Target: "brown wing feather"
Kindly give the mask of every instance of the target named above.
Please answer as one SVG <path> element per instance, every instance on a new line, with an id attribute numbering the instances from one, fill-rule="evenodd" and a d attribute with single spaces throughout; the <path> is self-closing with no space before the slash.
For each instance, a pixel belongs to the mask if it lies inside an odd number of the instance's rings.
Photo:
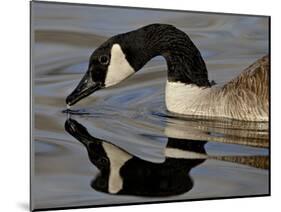
<path id="1" fill-rule="evenodd" d="M 238 76 L 226 84 L 222 87 L 221 91 L 225 96 L 228 100 L 228 105 L 232 113 L 240 113 L 239 115 L 244 117 L 248 114 L 251 114 L 255 116 L 264 116 L 264 113 L 268 115 L 269 105 L 269 59 L 268 54 L 258 60 L 248 67 Z"/>
<path id="2" fill-rule="evenodd" d="M 269 59 L 268 55 L 267 55 L 259 59 L 258 60 L 248 67 L 238 76 L 226 84 L 224 85 L 224 89 L 239 89 L 248 90 L 254 93 L 262 99 L 268 101 L 269 89 Z"/>

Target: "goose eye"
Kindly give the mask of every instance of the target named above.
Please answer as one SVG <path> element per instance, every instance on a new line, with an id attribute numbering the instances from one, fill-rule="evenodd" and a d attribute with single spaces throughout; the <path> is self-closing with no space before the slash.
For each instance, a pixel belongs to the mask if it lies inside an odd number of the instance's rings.
<path id="1" fill-rule="evenodd" d="M 103 65 L 107 65 L 109 62 L 109 57 L 107 55 L 103 55 L 99 57 L 99 62 Z"/>

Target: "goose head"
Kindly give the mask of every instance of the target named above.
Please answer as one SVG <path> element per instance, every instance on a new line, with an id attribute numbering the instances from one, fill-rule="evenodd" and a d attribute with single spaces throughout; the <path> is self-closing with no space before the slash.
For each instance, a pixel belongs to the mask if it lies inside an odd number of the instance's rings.
<path id="1" fill-rule="evenodd" d="M 136 30 L 114 36 L 110 38 L 98 47 L 92 54 L 89 61 L 88 69 L 78 85 L 71 94 L 67 97 L 66 101 L 67 105 L 71 106 L 99 89 L 110 87 L 115 85 L 132 75 L 139 70 L 152 58 L 156 56 L 163 56 L 166 60 L 168 68 L 168 80 L 173 82 L 178 81 L 185 83 L 191 83 L 200 86 L 210 86 L 207 73 L 206 67 L 199 51 L 186 34 L 175 27 L 171 25 L 163 24 L 152 24 Z"/>
<path id="2" fill-rule="evenodd" d="M 117 84 L 134 73 L 135 72 L 127 58 L 126 54 L 123 49 L 122 39 L 118 39 L 118 37 L 113 37 L 107 41 L 94 51 L 90 58 L 88 69 L 78 85 L 72 93 L 67 97 L 66 102 L 68 105 L 72 105 L 96 91 L 103 88 L 112 86 Z"/>

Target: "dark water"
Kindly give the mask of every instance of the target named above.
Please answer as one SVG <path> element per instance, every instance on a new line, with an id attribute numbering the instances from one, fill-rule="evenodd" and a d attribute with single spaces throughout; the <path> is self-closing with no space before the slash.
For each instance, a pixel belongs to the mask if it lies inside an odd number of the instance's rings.
<path id="1" fill-rule="evenodd" d="M 268 18 L 156 11 L 151 10 L 119 9 L 51 4 L 33 3 L 32 14 L 33 44 L 32 48 L 33 106 L 33 137 L 32 148 L 33 152 L 32 191 L 33 208 L 113 204 L 139 202 L 158 201 L 267 194 L 269 190 L 268 183 L 269 178 L 268 165 L 268 123 L 255 123 L 231 121 L 214 121 L 184 117 L 178 117 L 166 111 L 164 100 L 164 89 L 166 78 L 166 68 L 165 61 L 159 57 L 153 59 L 140 72 L 117 86 L 99 91 L 74 106 L 74 114 L 70 115 L 62 112 L 65 108 L 65 98 L 77 84 L 86 70 L 88 59 L 92 51 L 110 36 L 156 22 L 173 24 L 187 33 L 199 48 L 207 64 L 210 79 L 222 84 L 239 74 L 244 68 L 268 52 Z M 94 146 L 100 142 L 112 146 L 112 153 L 130 158 L 127 168 L 122 169 L 123 193 L 118 195 L 108 191 L 109 177 L 107 172 L 96 165 L 98 160 L 103 164 L 102 150 Z M 167 155 L 167 147 L 182 149 L 180 154 L 183 159 Z"/>

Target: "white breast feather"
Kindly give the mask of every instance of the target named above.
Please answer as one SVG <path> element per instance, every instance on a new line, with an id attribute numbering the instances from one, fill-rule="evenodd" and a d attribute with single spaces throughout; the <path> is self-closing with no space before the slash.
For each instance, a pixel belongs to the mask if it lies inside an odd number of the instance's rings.
<path id="1" fill-rule="evenodd" d="M 166 95 L 165 97 L 167 109 L 172 112 L 186 115 L 199 116 L 209 117 L 216 118 L 227 118 L 248 121 L 268 121 L 268 115 L 266 110 L 261 107 L 261 103 L 258 96 L 256 96 L 251 92 L 247 90 L 241 90 L 235 89 L 225 90 L 218 86 L 210 87 L 200 87 L 196 85 L 192 84 L 188 84 L 177 82 L 171 82 L 167 81 L 166 86 Z"/>
<path id="2" fill-rule="evenodd" d="M 208 96 L 210 93 L 210 88 L 202 88 L 195 85 L 186 84 L 178 82 L 171 82 L 167 81 L 166 86 L 166 105 L 168 110 L 172 112 L 189 115 L 206 115 L 206 111 L 200 111 L 201 105 L 207 104 L 209 103 L 205 101 Z"/>

